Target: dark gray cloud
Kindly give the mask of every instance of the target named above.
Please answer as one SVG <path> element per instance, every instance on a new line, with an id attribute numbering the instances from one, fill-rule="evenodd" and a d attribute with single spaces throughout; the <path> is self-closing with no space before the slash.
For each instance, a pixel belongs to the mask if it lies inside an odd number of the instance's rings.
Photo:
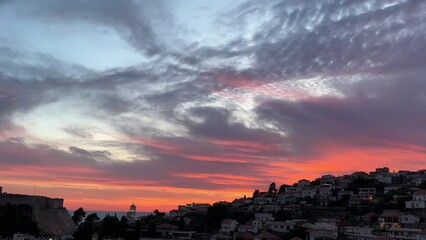
<path id="1" fill-rule="evenodd" d="M 426 140 L 425 136 L 426 128 L 422 122 L 426 115 L 426 111 L 424 107 L 426 103 L 424 90 L 425 88 L 424 71 L 413 74 L 398 74 L 384 80 L 364 81 L 352 85 L 345 90 L 346 97 L 342 98 L 330 97 L 308 99 L 304 101 L 295 102 L 285 101 L 270 101 L 258 106 L 256 112 L 260 118 L 274 122 L 284 131 L 290 131 L 289 141 L 293 144 L 294 149 L 299 153 L 307 153 L 309 157 L 320 154 L 316 144 L 328 143 L 343 146 L 366 148 L 387 148 L 391 149 L 402 148 L 409 146 L 418 146 L 422 148 L 426 147 Z"/>
<path id="2" fill-rule="evenodd" d="M 153 55 L 161 53 L 162 47 L 154 32 L 151 23 L 153 17 L 152 13 L 155 13 L 156 20 L 161 20 L 169 15 L 162 11 L 162 4 L 157 1 L 141 1 L 137 2 L 133 1 L 120 2 L 107 0 L 108 1 L 84 1 L 84 0 L 60 2 L 48 0 L 43 0 L 34 5 L 18 6 L 18 12 L 27 15 L 29 14 L 48 22 L 53 20 L 62 22 L 75 21 L 87 21 L 113 28 L 136 48 L 149 55 Z"/>

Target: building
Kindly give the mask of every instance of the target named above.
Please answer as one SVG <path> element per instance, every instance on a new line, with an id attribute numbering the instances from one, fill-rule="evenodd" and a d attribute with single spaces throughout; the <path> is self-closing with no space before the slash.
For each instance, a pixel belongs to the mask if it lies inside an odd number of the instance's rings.
<path id="1" fill-rule="evenodd" d="M 0 207 L 7 204 L 18 205 L 27 205 L 31 206 L 32 210 L 31 209 L 32 220 L 37 223 L 37 226 L 40 230 L 40 234 L 45 235 L 52 236 L 56 236 L 71 235 L 76 229 L 74 222 L 73 222 L 69 213 L 63 205 L 64 199 L 56 198 L 50 198 L 45 196 L 41 196 L 25 195 L 18 194 L 0 193 Z"/>
<path id="2" fill-rule="evenodd" d="M 235 220 L 231 219 L 225 219 L 221 221 L 221 225 L 220 232 L 229 234 L 230 233 L 235 232 L 239 223 Z"/>
<path id="3" fill-rule="evenodd" d="M 130 212 L 127 212 L 126 216 L 129 222 L 134 222 L 136 219 L 136 205 L 135 207 L 134 202 L 131 206 L 130 204 L 129 211 Z"/>
<path id="4" fill-rule="evenodd" d="M 286 233 L 295 228 L 296 222 L 292 221 L 273 221 L 275 222 L 271 222 L 270 226 L 270 230 L 271 230 L 275 232 Z"/>
<path id="5" fill-rule="evenodd" d="M 394 210 L 386 210 L 379 216 L 378 220 L 379 226 L 381 229 L 400 228 L 401 226 L 400 222 L 400 218 L 403 214 L 401 212 Z"/>
<path id="6" fill-rule="evenodd" d="M 280 237 L 277 236 L 269 232 L 263 231 L 262 232 L 254 237 L 254 240 L 280 240 Z"/>
<path id="7" fill-rule="evenodd" d="M 413 199 L 409 201 L 406 201 L 405 204 L 407 209 L 425 209 L 426 207 L 426 190 L 422 190 L 415 192 L 413 195 Z"/>
<path id="8" fill-rule="evenodd" d="M 258 228 L 256 226 L 252 225 L 249 225 L 245 224 L 247 225 L 239 225 L 238 228 L 238 232 L 241 233 L 247 232 L 256 233 L 258 232 Z"/>
<path id="9" fill-rule="evenodd" d="M 171 237 L 173 234 L 173 232 L 178 230 L 178 227 L 174 225 L 166 223 L 162 223 L 164 224 L 161 224 L 156 227 L 156 231 L 160 233 L 162 237 Z"/>
<path id="10" fill-rule="evenodd" d="M 35 240 L 35 237 L 31 235 L 26 234 L 22 234 L 18 233 L 13 235 L 13 240 Z"/>
<path id="11" fill-rule="evenodd" d="M 344 232 L 344 234 L 348 239 L 353 240 L 370 240 L 375 239 L 375 237 L 377 236 L 373 235 L 373 228 L 369 227 L 363 227 L 356 226 L 352 227 L 345 227 Z"/>

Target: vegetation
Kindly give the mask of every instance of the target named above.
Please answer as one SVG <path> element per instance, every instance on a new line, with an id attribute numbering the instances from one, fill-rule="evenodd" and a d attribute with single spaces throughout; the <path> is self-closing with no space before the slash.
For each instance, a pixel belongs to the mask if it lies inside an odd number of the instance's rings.
<path id="1" fill-rule="evenodd" d="M 33 220 L 33 210 L 31 206 L 26 204 L 18 204 L 20 205 L 12 204 L 7 204 L 0 207 L 0 236 L 8 237 L 12 237 L 14 233 L 20 232 L 21 233 L 27 233 L 38 237 L 40 231 L 39 230 L 36 223 Z"/>

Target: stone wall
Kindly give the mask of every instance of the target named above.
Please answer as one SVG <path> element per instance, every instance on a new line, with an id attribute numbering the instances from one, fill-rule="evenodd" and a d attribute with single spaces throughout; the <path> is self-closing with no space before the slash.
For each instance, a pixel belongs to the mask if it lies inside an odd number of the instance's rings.
<path id="1" fill-rule="evenodd" d="M 8 203 L 11 204 L 26 204 L 32 206 L 33 210 L 33 219 L 37 224 L 40 230 L 42 235 L 53 236 L 72 235 L 76 228 L 67 210 L 63 206 L 63 199 L 54 198 L 50 198 L 43 196 L 33 196 L 16 194 L 12 194 L 0 193 L 0 206 Z"/>

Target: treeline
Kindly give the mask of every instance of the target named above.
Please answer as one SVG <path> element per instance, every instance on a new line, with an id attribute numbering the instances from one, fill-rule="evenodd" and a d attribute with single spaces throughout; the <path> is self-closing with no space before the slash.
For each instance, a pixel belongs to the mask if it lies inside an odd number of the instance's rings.
<path id="1" fill-rule="evenodd" d="M 26 204 L 7 204 L 0 207 L 0 236 L 7 237 L 12 237 L 14 233 L 20 232 L 21 233 L 25 233 L 37 236 L 39 235 L 40 231 L 37 226 L 37 225 L 33 220 L 33 210 L 31 206 Z"/>

